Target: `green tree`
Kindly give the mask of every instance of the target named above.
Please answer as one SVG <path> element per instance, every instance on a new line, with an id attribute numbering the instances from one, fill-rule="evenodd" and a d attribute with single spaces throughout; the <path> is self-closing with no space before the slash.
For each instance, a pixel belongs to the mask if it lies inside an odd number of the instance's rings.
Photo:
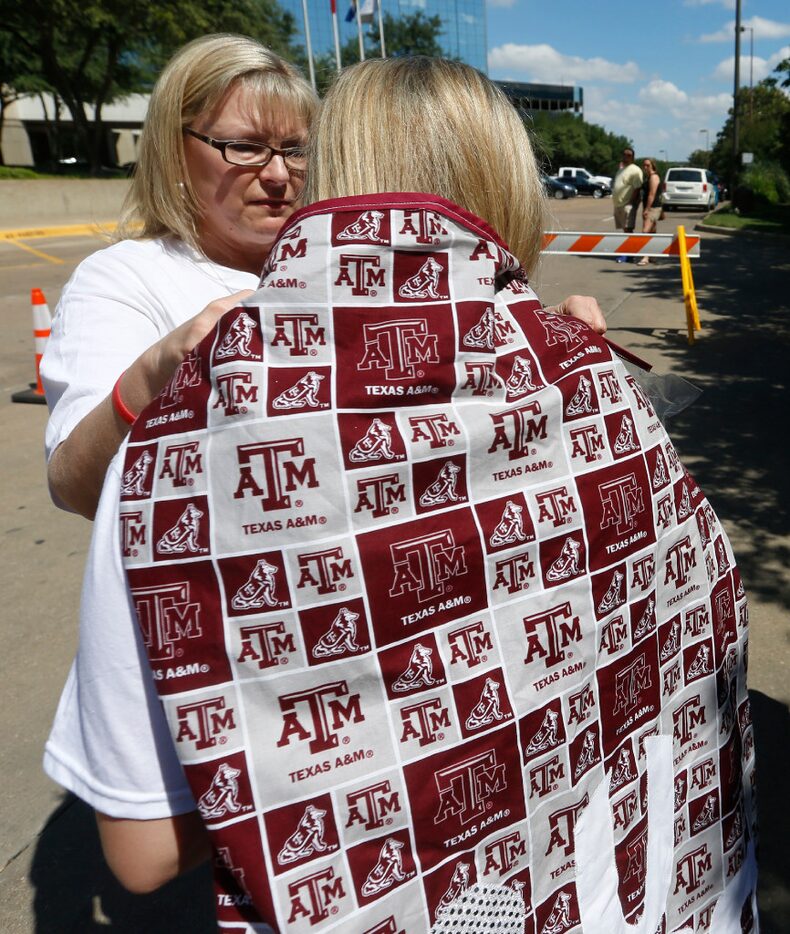
<path id="1" fill-rule="evenodd" d="M 613 134 L 595 124 L 590 124 L 570 113 L 556 113 L 537 111 L 527 120 L 528 128 L 531 121 L 531 134 L 538 158 L 547 172 L 555 171 L 562 165 L 580 166 L 586 168 L 594 174 L 614 175 L 624 146 L 630 145 L 626 137 Z"/>
<path id="2" fill-rule="evenodd" d="M 105 0 L 0 0 L 0 35 L 2 42 L 26 58 L 40 88 L 56 91 L 70 113 L 82 153 L 88 157 L 92 171 L 97 172 L 102 162 L 105 137 L 101 111 L 106 104 L 134 92 L 149 90 L 160 65 L 185 41 L 220 29 L 255 36 L 277 52 L 293 54 L 294 19 L 272 0 Z"/>
<path id="3" fill-rule="evenodd" d="M 781 162 L 788 170 L 788 123 L 790 112 L 790 98 L 776 86 L 777 80 L 769 76 L 751 89 L 741 88 L 738 93 L 739 113 L 739 151 L 753 153 L 755 162 Z M 726 122 L 719 132 L 711 154 L 711 168 L 719 175 L 728 176 L 732 168 L 733 140 L 733 112 L 731 107 Z"/>
<path id="4" fill-rule="evenodd" d="M 423 55 L 431 57 L 441 57 L 444 53 L 439 41 L 442 24 L 439 16 L 428 16 L 419 11 L 396 18 L 388 13 L 383 13 L 383 25 L 385 50 L 388 57 L 397 57 L 409 55 Z M 316 77 L 319 92 L 323 94 L 334 79 L 336 72 L 335 52 L 331 50 L 315 59 Z M 363 35 L 366 58 L 380 58 L 381 50 L 378 22 L 374 21 L 363 26 Z M 343 68 L 360 61 L 358 37 L 354 35 L 341 46 L 341 61 Z"/>
<path id="5" fill-rule="evenodd" d="M 710 168 L 711 158 L 711 151 L 698 149 L 692 152 L 688 157 L 687 161 L 690 166 L 702 168 L 706 169 Z"/>

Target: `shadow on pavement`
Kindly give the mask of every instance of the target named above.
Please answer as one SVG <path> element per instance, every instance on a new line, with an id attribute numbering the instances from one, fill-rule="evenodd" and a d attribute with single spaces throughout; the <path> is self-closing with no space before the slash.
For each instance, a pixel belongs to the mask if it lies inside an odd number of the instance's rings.
<path id="1" fill-rule="evenodd" d="M 95 934 L 109 932 L 118 934 L 216 934 L 211 878 L 207 865 L 146 896 L 131 895 L 116 882 L 103 860 L 92 809 L 69 794 L 54 813 L 38 841 L 30 872 L 30 881 L 35 891 L 33 908 L 36 934 Z"/>
<path id="2" fill-rule="evenodd" d="M 757 783 L 757 800 L 759 824 L 758 850 L 760 879 L 759 890 L 761 934 L 786 934 L 790 929 L 790 901 L 787 841 L 790 835 L 790 821 L 786 801 L 787 776 L 790 772 L 790 713 L 786 706 L 757 691 L 750 691 L 750 702 L 755 734 L 755 746 L 758 766 Z"/>

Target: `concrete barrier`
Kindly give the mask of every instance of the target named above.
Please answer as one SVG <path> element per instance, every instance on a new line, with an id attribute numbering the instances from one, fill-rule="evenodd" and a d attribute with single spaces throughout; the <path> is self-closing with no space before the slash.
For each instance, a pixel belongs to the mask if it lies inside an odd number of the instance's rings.
<path id="1" fill-rule="evenodd" d="M 117 221 L 123 200 L 129 187 L 128 179 L 40 179 L 36 180 L 0 180 L 0 229 L 40 226 Z"/>

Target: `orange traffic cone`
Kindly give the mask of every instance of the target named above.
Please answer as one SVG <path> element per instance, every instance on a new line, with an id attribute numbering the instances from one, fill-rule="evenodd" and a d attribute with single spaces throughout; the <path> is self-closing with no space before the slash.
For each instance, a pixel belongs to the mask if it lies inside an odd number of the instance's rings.
<path id="1" fill-rule="evenodd" d="M 31 291 L 31 297 L 35 351 L 36 382 L 30 384 L 30 388 L 12 394 L 12 402 L 46 404 L 46 399 L 40 376 L 40 364 L 51 328 L 51 318 L 48 306 L 42 290 L 34 287 Z"/>

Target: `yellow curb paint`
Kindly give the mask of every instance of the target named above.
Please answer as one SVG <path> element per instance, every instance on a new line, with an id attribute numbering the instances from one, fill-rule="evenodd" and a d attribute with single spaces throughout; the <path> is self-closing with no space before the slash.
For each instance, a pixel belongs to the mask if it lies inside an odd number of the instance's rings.
<path id="1" fill-rule="evenodd" d="M 64 264 L 64 260 L 46 253 L 42 251 L 38 250 L 19 240 L 10 241 L 13 246 L 21 249 L 34 255 L 44 259 L 54 264 Z"/>
<path id="2" fill-rule="evenodd" d="M 11 241 L 48 238 L 60 236 L 75 236 L 86 235 L 95 236 L 104 233 L 110 233 L 116 229 L 117 223 L 109 220 L 106 225 L 92 224 L 73 225 L 5 230 L 0 230 L 0 241 Z"/>

